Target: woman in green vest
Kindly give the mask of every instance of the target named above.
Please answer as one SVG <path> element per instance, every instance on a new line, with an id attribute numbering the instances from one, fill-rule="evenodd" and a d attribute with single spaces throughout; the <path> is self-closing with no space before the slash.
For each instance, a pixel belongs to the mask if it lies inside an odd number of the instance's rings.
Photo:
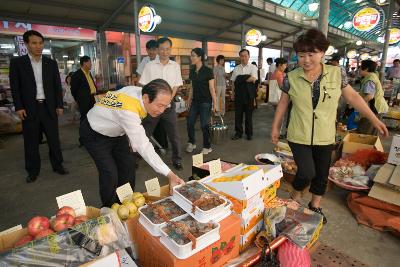
<path id="1" fill-rule="evenodd" d="M 361 63 L 360 74 L 363 78 L 361 82 L 361 87 L 360 94 L 373 112 L 379 117 L 383 114 L 387 112 L 389 107 L 384 97 L 384 93 L 382 85 L 376 72 L 377 67 L 377 63 L 371 60 L 363 60 Z M 362 117 L 358 123 L 358 127 L 357 132 L 363 134 L 377 135 L 377 131 L 367 118 Z"/>
<path id="2" fill-rule="evenodd" d="M 293 47 L 297 54 L 299 67 L 288 73 L 284 80 L 282 88 L 283 93 L 278 104 L 273 123 L 271 137 L 273 143 L 277 143 L 279 138 L 279 129 L 290 100 L 293 105 L 291 112 L 287 135 L 287 139 L 291 148 L 298 170 L 293 185 L 294 189 L 290 197 L 299 202 L 301 198 L 301 193 L 309 184 L 312 198 L 308 205 L 310 209 L 322 215 L 326 224 L 326 219 L 320 206 L 321 197 L 325 194 L 331 159 L 331 154 L 334 147 L 336 130 L 335 123 L 339 98 L 342 94 L 347 102 L 365 116 L 383 136 L 388 136 L 388 131 L 384 124 L 377 118 L 360 95 L 349 85 L 344 71 L 339 67 L 326 65 L 321 63 L 330 43 L 322 32 L 316 29 L 311 29 L 298 37 Z"/>

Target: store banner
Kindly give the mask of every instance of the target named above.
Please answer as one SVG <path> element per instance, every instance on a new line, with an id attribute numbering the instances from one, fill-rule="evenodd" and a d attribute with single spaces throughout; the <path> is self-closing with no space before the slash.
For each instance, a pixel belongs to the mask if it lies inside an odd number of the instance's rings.
<path id="1" fill-rule="evenodd" d="M 19 35 L 29 30 L 35 30 L 39 32 L 46 37 L 50 38 L 71 39 L 92 40 L 96 40 L 96 31 L 88 29 L 76 28 L 68 27 L 52 26 L 35 24 L 25 23 L 6 21 L 0 21 L 0 34 L 12 34 Z"/>
<path id="2" fill-rule="evenodd" d="M 356 30 L 361 31 L 368 31 L 372 29 L 376 26 L 377 26 L 380 20 L 380 13 L 377 9 L 369 7 L 360 10 L 354 15 L 353 20 L 353 26 Z"/>

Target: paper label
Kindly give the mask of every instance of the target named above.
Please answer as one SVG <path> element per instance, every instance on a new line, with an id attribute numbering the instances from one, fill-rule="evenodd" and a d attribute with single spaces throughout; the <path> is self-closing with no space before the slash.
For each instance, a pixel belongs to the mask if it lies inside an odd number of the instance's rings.
<path id="1" fill-rule="evenodd" d="M 23 229 L 21 224 L 19 225 L 18 225 L 8 229 L 1 232 L 0 231 L 0 236 L 3 235 L 7 234 Z"/>
<path id="2" fill-rule="evenodd" d="M 210 175 L 216 175 L 222 173 L 222 168 L 220 159 L 216 159 L 218 160 L 211 161 L 208 163 L 209 167 Z"/>
<path id="3" fill-rule="evenodd" d="M 133 192 L 132 188 L 129 182 L 117 188 L 116 191 L 118 197 L 121 203 L 126 199 L 131 199 Z"/>
<path id="4" fill-rule="evenodd" d="M 149 196 L 160 197 L 161 191 L 159 181 L 157 177 L 146 181 L 145 182 L 145 186 L 147 190 L 147 192 Z"/>
<path id="5" fill-rule="evenodd" d="M 199 154 L 197 154 L 192 156 L 193 162 L 193 166 L 200 167 L 202 164 L 203 166 L 203 154 L 201 153 Z"/>
<path id="6" fill-rule="evenodd" d="M 60 208 L 64 206 L 68 206 L 73 208 L 74 209 L 77 216 L 84 215 L 86 215 L 86 207 L 81 190 L 78 190 L 73 192 L 57 197 L 56 198 L 59 209 Z"/>

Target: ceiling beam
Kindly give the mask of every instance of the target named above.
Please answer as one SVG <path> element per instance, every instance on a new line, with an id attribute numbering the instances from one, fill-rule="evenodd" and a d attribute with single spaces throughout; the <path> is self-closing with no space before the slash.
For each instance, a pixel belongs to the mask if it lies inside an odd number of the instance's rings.
<path id="1" fill-rule="evenodd" d="M 302 28 L 300 28 L 296 29 L 296 30 L 285 35 L 281 36 L 281 38 L 274 40 L 271 41 L 266 43 L 265 46 L 270 45 L 277 42 L 281 41 L 291 36 L 295 35 L 303 30 Z"/>
<path id="2" fill-rule="evenodd" d="M 248 19 L 252 17 L 252 15 L 253 14 L 247 13 L 246 14 L 234 21 L 230 23 L 230 24 L 223 28 L 218 29 L 217 31 L 208 36 L 208 38 L 218 37 L 220 35 L 233 27 L 234 27 L 241 24 Z"/>
<path id="3" fill-rule="evenodd" d="M 114 20 L 117 16 L 123 12 L 128 5 L 133 1 L 131 0 L 124 0 L 118 7 L 118 8 L 114 10 L 114 11 L 99 28 L 99 31 L 104 31 Z"/>

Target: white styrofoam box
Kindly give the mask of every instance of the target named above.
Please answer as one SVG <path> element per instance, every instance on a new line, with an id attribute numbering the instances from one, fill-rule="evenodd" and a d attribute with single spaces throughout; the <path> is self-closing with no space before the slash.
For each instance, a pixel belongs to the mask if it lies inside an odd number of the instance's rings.
<path id="1" fill-rule="evenodd" d="M 232 206 L 231 202 L 224 197 L 213 191 L 207 188 L 211 192 L 219 196 L 219 197 L 225 201 L 220 205 L 210 210 L 206 211 L 202 210 L 196 206 L 194 214 L 192 211 L 193 207 L 192 202 L 179 193 L 177 189 L 185 185 L 178 185 L 173 188 L 173 195 L 172 200 L 176 203 L 184 210 L 199 222 L 206 223 L 210 221 L 221 220 L 226 217 L 230 215 L 231 206 Z M 200 183 L 197 181 L 191 181 L 185 184 Z"/>
<path id="2" fill-rule="evenodd" d="M 168 234 L 164 232 L 162 228 L 161 229 L 162 237 L 161 235 L 160 241 L 163 245 L 179 259 L 185 259 L 195 254 L 208 246 L 212 244 L 220 239 L 220 223 L 213 222 L 218 226 L 216 228 L 205 234 L 201 236 L 196 239 L 196 245 L 195 249 L 192 249 L 192 241 L 184 245 L 180 245 L 176 243 L 173 239 L 168 237 Z M 188 214 L 185 218 L 189 216 Z"/>
<path id="3" fill-rule="evenodd" d="M 400 136 L 399 134 L 395 134 L 393 137 L 391 146 L 388 159 L 388 163 L 396 165 L 400 165 Z"/>
<path id="4" fill-rule="evenodd" d="M 142 211 L 145 208 L 147 208 L 147 205 L 144 206 L 140 207 L 138 211 L 139 211 L 140 216 L 139 218 L 139 222 L 143 225 L 145 229 L 151 233 L 151 235 L 156 236 L 161 236 L 160 228 L 164 226 L 167 223 L 165 222 L 158 224 L 156 224 L 152 223 L 150 219 L 145 216 Z M 165 198 L 155 202 L 153 203 L 155 204 L 159 203 L 167 199 L 171 199 L 172 201 L 172 197 L 169 197 Z M 170 218 L 173 219 L 178 219 L 182 218 L 186 216 L 186 213 L 182 215 L 175 218 Z"/>

